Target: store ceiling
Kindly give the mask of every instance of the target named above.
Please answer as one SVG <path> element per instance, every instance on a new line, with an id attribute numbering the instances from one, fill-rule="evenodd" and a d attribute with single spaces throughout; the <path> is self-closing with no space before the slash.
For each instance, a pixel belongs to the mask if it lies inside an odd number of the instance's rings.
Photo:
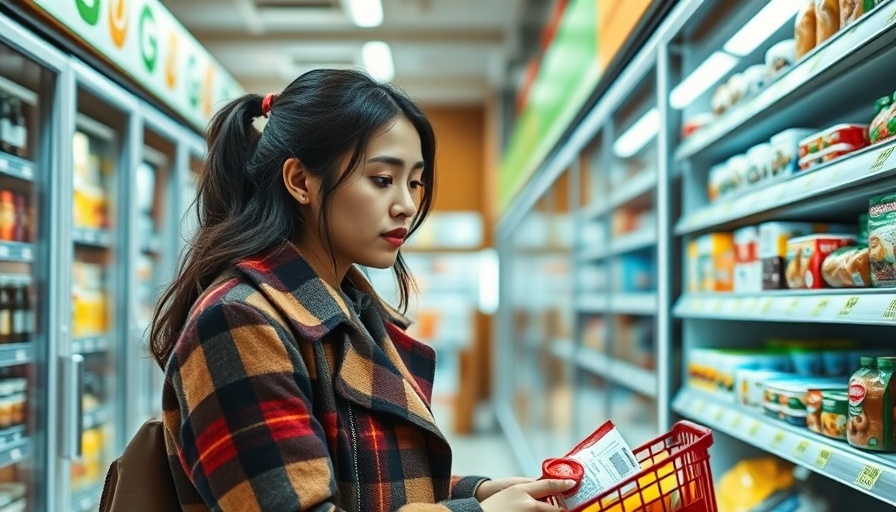
<path id="1" fill-rule="evenodd" d="M 429 104 L 469 104 L 482 102 L 490 92 L 502 88 L 515 89 L 521 79 L 526 55 L 531 52 L 553 1 L 549 0 L 382 0 L 384 21 L 378 28 L 360 28 L 355 26 L 345 8 L 347 0 L 164 0 L 165 4 L 174 14 L 249 91 L 260 93 L 279 90 L 304 71 L 317 67 L 334 66 L 361 67 L 361 46 L 369 40 L 381 40 L 390 44 L 396 73 L 395 81 L 417 100 Z"/>

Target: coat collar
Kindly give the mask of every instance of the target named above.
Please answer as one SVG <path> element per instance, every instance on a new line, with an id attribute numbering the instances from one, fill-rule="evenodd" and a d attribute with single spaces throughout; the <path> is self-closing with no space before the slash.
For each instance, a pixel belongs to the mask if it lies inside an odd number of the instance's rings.
<path id="1" fill-rule="evenodd" d="M 410 421 L 444 439 L 428 406 L 432 385 L 435 355 L 432 349 L 400 332 L 410 324 L 405 317 L 380 300 L 367 279 L 358 268 L 352 267 L 346 277 L 356 289 L 376 300 L 390 318 L 392 324 L 384 328 L 382 339 L 374 340 L 340 292 L 321 279 L 290 242 L 254 257 L 240 261 L 236 266 L 284 316 L 302 340 L 343 340 L 342 358 L 336 369 L 336 391 L 344 397 L 366 408 L 390 413 Z M 328 336 L 341 325 L 349 335 L 332 338 Z M 369 351 L 372 343 L 379 345 L 385 357 Z"/>

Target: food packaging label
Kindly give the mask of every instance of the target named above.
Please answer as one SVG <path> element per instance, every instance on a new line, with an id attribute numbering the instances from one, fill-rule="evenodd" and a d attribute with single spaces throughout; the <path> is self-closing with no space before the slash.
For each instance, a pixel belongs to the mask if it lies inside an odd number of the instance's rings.
<path id="1" fill-rule="evenodd" d="M 876 287 L 889 287 L 896 286 L 896 233 L 896 194 L 873 197 L 869 205 L 869 219 L 868 223 L 869 235 L 869 258 L 872 284 Z"/>

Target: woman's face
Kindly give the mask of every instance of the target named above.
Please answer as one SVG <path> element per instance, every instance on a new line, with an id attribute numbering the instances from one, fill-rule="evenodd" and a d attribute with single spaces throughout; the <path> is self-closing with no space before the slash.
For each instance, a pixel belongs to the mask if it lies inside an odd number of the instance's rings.
<path id="1" fill-rule="evenodd" d="M 424 165 L 419 134 L 409 120 L 402 115 L 386 125 L 373 136 L 359 165 L 352 174 L 332 195 L 329 210 L 329 226 L 330 242 L 340 271 L 345 271 L 352 263 L 375 268 L 387 268 L 393 265 L 419 207 L 423 192 L 422 178 Z M 319 201 L 311 205 L 314 212 L 319 210 Z"/>

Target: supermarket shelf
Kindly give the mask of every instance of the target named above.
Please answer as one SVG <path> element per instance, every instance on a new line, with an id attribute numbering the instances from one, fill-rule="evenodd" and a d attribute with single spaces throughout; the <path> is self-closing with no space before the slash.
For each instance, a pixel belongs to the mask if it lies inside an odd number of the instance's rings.
<path id="1" fill-rule="evenodd" d="M 626 181 L 616 190 L 611 194 L 609 205 L 611 209 L 616 209 L 652 192 L 656 188 L 658 181 L 658 177 L 656 171 L 651 169 L 645 169 L 632 178 Z"/>
<path id="2" fill-rule="evenodd" d="M 755 294 L 689 294 L 681 297 L 674 308 L 674 315 L 679 318 L 757 321 L 766 322 L 833 323 L 896 325 L 896 289 L 847 289 L 843 290 L 819 290 L 770 292 Z"/>
<path id="3" fill-rule="evenodd" d="M 17 426 L 0 431 L 0 467 L 5 467 L 22 461 L 30 456 L 32 447 L 30 438 L 25 436 L 25 426 Z"/>
<path id="4" fill-rule="evenodd" d="M 854 189 L 896 174 L 896 158 L 891 158 L 896 149 L 896 140 L 883 144 L 875 145 L 810 171 L 797 174 L 788 179 L 750 192 L 736 199 L 720 201 L 683 218 L 675 228 L 676 234 L 683 235 L 723 226 L 734 221 L 796 205 L 806 209 L 813 202 L 825 202 L 831 194 L 842 194 L 850 189 Z"/>
<path id="5" fill-rule="evenodd" d="M 0 241 L 0 261 L 32 262 L 34 259 L 34 246 L 31 244 L 22 243 L 18 242 Z"/>
<path id="6" fill-rule="evenodd" d="M 102 492 L 102 484 L 95 484 L 83 490 L 74 493 L 72 497 L 72 510 L 76 512 L 91 512 L 96 510 L 101 498 Z"/>
<path id="7" fill-rule="evenodd" d="M 11 177 L 26 181 L 33 181 L 36 169 L 36 165 L 32 162 L 4 152 L 0 152 L 0 175 Z"/>
<path id="8" fill-rule="evenodd" d="M 614 294 L 611 299 L 610 310 L 615 313 L 649 316 L 656 314 L 658 304 L 657 295 L 654 293 L 634 293 L 630 294 Z"/>
<path id="9" fill-rule="evenodd" d="M 608 379 L 626 388 L 645 396 L 655 398 L 657 394 L 657 379 L 656 374 L 628 362 L 613 358 L 589 348 L 585 347 L 576 347 L 572 341 L 566 340 L 555 340 L 551 345 L 551 352 L 555 356 L 594 374 Z"/>
<path id="10" fill-rule="evenodd" d="M 73 353 L 82 354 L 90 354 L 106 352 L 109 348 L 109 339 L 105 336 L 90 336 L 88 337 L 83 337 L 73 340 L 72 345 Z"/>
<path id="11" fill-rule="evenodd" d="M 110 416 L 108 408 L 103 405 L 83 414 L 82 420 L 83 430 L 92 429 L 104 425 L 110 421 Z"/>
<path id="12" fill-rule="evenodd" d="M 596 219 L 608 213 L 612 208 L 611 199 L 604 197 L 592 199 L 589 205 L 584 207 L 581 214 L 584 219 Z"/>
<path id="13" fill-rule="evenodd" d="M 105 248 L 111 247 L 112 243 L 111 233 L 106 230 L 102 230 L 87 228 L 74 228 L 72 231 L 72 238 L 75 244 L 86 246 Z"/>
<path id="14" fill-rule="evenodd" d="M 896 455 L 882 455 L 853 448 L 847 444 L 774 419 L 757 412 L 741 408 L 699 391 L 686 389 L 679 393 L 673 405 L 675 411 L 715 430 L 720 431 L 820 474 L 875 497 L 891 505 L 896 505 Z"/>
<path id="15" fill-rule="evenodd" d="M 580 312 L 587 313 L 607 313 L 609 306 L 609 296 L 608 291 L 601 295 L 595 294 L 583 294 L 578 297 L 575 302 L 575 309 Z"/>
<path id="16" fill-rule="evenodd" d="M 657 233 L 655 228 L 650 228 L 646 229 L 641 229 L 633 233 L 618 237 L 612 240 L 610 247 L 610 255 L 619 255 L 655 246 L 657 242 Z"/>
<path id="17" fill-rule="evenodd" d="M 680 161 L 702 152 L 749 124 L 762 118 L 781 114 L 773 107 L 783 104 L 793 97 L 803 96 L 827 82 L 844 69 L 850 69 L 861 64 L 867 57 L 867 52 L 859 50 L 868 47 L 885 47 L 893 36 L 887 32 L 896 15 L 893 5 L 887 2 L 877 8 L 809 54 L 773 83 L 761 91 L 755 98 L 737 105 L 710 125 L 698 131 L 683 141 L 675 153 L 675 159 Z"/>
<path id="18" fill-rule="evenodd" d="M 34 355 L 34 346 L 30 341 L 25 343 L 17 343 L 0 345 L 0 367 L 6 367 L 29 363 L 33 361 Z"/>

